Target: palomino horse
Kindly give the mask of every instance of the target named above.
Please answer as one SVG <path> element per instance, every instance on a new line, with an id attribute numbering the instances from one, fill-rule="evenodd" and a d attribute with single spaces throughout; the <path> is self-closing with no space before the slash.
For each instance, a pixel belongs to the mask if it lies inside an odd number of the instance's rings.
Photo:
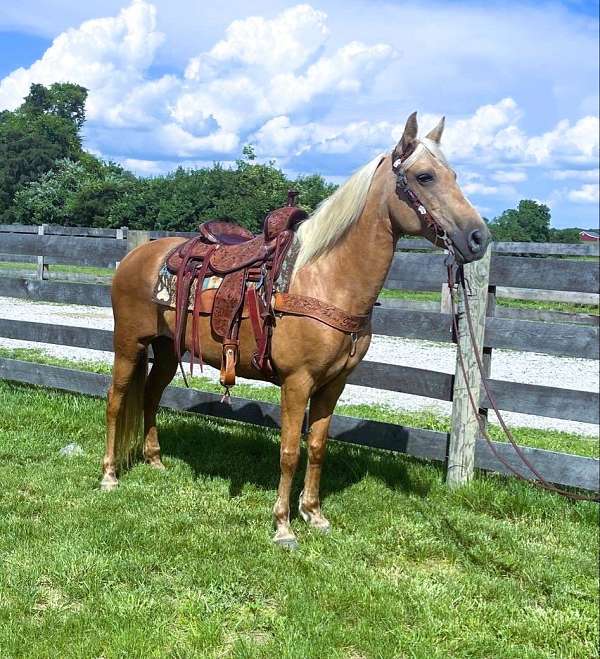
<path id="1" fill-rule="evenodd" d="M 379 156 L 357 172 L 296 229 L 300 245 L 288 292 L 311 296 L 355 315 L 370 314 L 386 279 L 399 235 L 423 235 L 443 247 L 424 219 L 426 207 L 453 245 L 456 258 L 466 263 L 483 257 L 490 235 L 481 217 L 461 191 L 439 147 L 444 119 L 422 140 L 417 139 L 416 112 L 407 121 L 402 138 L 391 154 Z M 140 428 L 143 414 L 143 456 L 148 464 L 162 469 L 155 414 L 163 391 L 175 375 L 178 363 L 174 348 L 175 311 L 153 302 L 153 288 L 166 255 L 184 240 L 179 238 L 165 238 L 140 246 L 127 255 L 118 268 L 111 287 L 115 322 L 114 339 L 115 360 L 107 407 L 107 439 L 101 488 L 108 491 L 118 485 L 117 473 L 142 446 Z M 290 525 L 290 490 L 299 459 L 303 419 L 309 402 L 308 464 L 299 506 L 302 519 L 325 533 L 331 526 L 321 512 L 319 488 L 330 419 L 349 375 L 367 352 L 372 336 L 370 323 L 354 337 L 307 316 L 284 315 L 277 320 L 272 339 L 272 358 L 281 386 L 281 417 L 280 482 L 273 512 L 276 529 L 274 542 L 292 548 L 298 543 Z M 238 374 L 245 378 L 262 379 L 260 374 L 250 363 L 256 344 L 248 318 L 241 322 Z M 202 337 L 202 358 L 207 364 L 220 367 L 222 344 L 211 335 L 210 316 L 201 316 L 197 324 Z M 151 344 L 155 359 L 147 375 L 147 351 Z M 187 322 L 184 345 L 190 350 L 192 335 Z M 410 190 L 398 186 L 399 175 Z"/>

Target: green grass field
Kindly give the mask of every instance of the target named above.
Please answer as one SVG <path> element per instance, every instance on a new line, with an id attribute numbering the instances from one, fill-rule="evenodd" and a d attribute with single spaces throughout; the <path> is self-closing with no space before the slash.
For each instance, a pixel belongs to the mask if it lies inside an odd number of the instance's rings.
<path id="1" fill-rule="evenodd" d="M 293 554 L 272 546 L 270 514 L 278 476 L 278 445 L 275 433 L 250 426 L 164 411 L 159 415 L 166 473 L 139 464 L 123 477 L 120 489 L 104 495 L 98 489 L 104 430 L 104 402 L 96 399 L 0 381 L 0 480 L 0 657 L 345 657 L 596 657 L 598 638 L 598 510 L 595 504 L 569 502 L 511 479 L 479 476 L 472 484 L 452 493 L 444 487 L 441 467 L 400 456 L 331 443 L 323 479 L 324 509 L 334 525 L 332 534 L 324 537 L 293 520 L 302 547 Z M 59 449 L 72 441 L 83 447 L 84 456 L 61 458 Z M 297 478 L 294 501 L 299 495 L 301 477 Z"/>

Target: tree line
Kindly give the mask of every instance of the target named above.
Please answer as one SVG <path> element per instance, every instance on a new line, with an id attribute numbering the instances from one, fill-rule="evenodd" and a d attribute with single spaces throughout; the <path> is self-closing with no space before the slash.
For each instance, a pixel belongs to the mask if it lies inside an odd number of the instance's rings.
<path id="1" fill-rule="evenodd" d="M 197 169 L 179 168 L 169 174 L 151 177 L 139 177 L 113 162 L 107 162 L 83 150 L 81 131 L 85 121 L 86 88 L 72 83 L 56 83 L 48 87 L 34 83 L 22 105 L 14 111 L 0 111 L 0 224 L 51 224 L 113 228 L 123 227 L 177 231 L 195 231 L 200 221 L 216 218 L 231 218 L 253 231 L 258 231 L 267 212 L 285 203 L 288 188 L 300 191 L 300 203 L 309 213 L 337 187 L 316 174 L 289 179 L 273 162 L 257 163 L 252 146 L 246 146 L 233 167 L 224 168 L 220 163 Z M 508 209 L 492 220 L 486 220 L 496 241 L 578 242 L 579 229 L 556 230 L 550 227 L 550 209 L 533 200 L 522 200 L 516 209 Z"/>

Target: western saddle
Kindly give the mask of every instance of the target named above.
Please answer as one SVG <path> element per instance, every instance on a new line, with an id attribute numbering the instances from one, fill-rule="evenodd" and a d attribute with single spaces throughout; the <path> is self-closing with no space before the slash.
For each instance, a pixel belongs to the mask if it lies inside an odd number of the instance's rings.
<path id="1" fill-rule="evenodd" d="M 351 316 L 335 306 L 324 303 L 314 298 L 276 291 L 276 285 L 285 258 L 293 241 L 294 231 L 298 224 L 307 218 L 307 213 L 294 205 L 298 192 L 289 190 L 287 205 L 269 213 L 264 220 L 262 233 L 255 235 L 243 227 L 223 220 L 208 221 L 200 225 L 199 234 L 178 246 L 167 255 L 166 265 L 169 272 L 177 277 L 175 301 L 175 349 L 181 366 L 189 304 L 192 309 L 191 371 L 197 356 L 202 367 L 201 345 L 197 322 L 200 313 L 210 313 L 212 333 L 221 339 L 223 348 L 219 381 L 227 390 L 235 384 L 235 368 L 239 358 L 239 331 L 242 318 L 249 316 L 257 346 L 251 363 L 267 380 L 278 382 L 270 354 L 270 347 L 276 312 L 312 317 L 353 336 L 365 325 L 371 315 Z M 205 278 L 216 277 L 221 280 L 217 289 L 202 289 Z M 195 281 L 194 300 L 189 299 Z"/>

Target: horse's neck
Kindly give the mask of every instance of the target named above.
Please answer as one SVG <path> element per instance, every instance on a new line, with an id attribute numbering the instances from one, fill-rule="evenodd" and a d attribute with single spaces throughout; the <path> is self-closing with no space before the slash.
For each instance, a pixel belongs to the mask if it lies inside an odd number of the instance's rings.
<path id="1" fill-rule="evenodd" d="M 363 212 L 355 223 L 332 249 L 300 270 L 292 283 L 290 292 L 311 296 L 333 304 L 351 314 L 363 314 L 369 312 L 376 300 L 384 284 L 394 252 L 395 240 L 385 204 L 381 204 L 381 195 L 380 186 L 373 181 Z"/>

